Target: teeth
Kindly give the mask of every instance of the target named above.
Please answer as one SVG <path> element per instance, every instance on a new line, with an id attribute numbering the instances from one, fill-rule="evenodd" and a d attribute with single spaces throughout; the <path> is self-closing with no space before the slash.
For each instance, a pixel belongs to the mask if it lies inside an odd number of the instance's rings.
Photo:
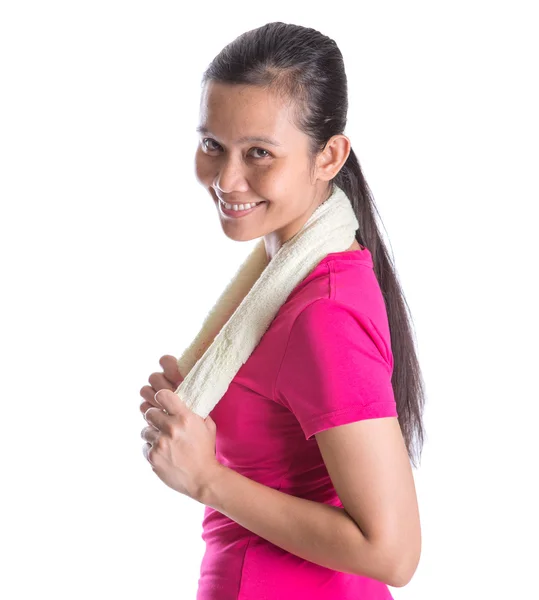
<path id="1" fill-rule="evenodd" d="M 237 205 L 233 205 L 223 202 L 221 203 L 229 210 L 239 211 L 244 210 L 257 206 L 260 202 L 256 203 L 250 203 Z"/>

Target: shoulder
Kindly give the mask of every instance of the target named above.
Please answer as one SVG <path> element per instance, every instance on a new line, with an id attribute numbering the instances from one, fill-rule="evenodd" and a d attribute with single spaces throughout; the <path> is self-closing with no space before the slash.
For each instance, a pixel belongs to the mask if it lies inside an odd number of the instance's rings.
<path id="1" fill-rule="evenodd" d="M 369 253 L 366 249 L 361 253 L 351 252 L 336 253 L 326 256 L 292 292 L 282 307 L 273 327 L 282 335 L 282 348 L 285 354 L 304 354 L 315 349 L 323 354 L 331 352 L 337 346 L 337 354 L 351 347 L 357 350 L 358 346 L 370 347 L 372 354 L 376 353 L 392 370 L 393 362 L 389 325 L 385 302 L 373 268 Z"/>
<path id="2" fill-rule="evenodd" d="M 290 330 L 288 340 L 278 368 L 274 384 L 274 399 L 293 412 L 300 423 L 307 439 L 321 430 L 344 423 L 379 416 L 396 416 L 396 408 L 392 385 L 392 358 L 389 342 L 380 332 L 369 316 L 354 307 L 330 298 L 320 298 L 313 301 L 298 314 Z"/>
<path id="3" fill-rule="evenodd" d="M 299 355 L 314 351 L 328 355 L 328 359 L 337 357 L 346 358 L 352 352 L 356 353 L 360 350 L 384 361 L 389 369 L 393 369 L 393 360 L 390 337 L 386 314 L 382 313 L 371 305 L 363 303 L 361 298 L 354 298 L 349 302 L 327 297 L 322 297 L 313 300 L 298 313 L 290 329 L 288 348 Z"/>

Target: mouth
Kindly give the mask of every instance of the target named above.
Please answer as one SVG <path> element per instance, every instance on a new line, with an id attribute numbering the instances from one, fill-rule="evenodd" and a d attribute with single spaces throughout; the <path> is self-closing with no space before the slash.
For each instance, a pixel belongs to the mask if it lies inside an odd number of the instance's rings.
<path id="1" fill-rule="evenodd" d="M 250 207 L 246 209 L 244 208 L 233 208 L 233 206 L 239 207 L 243 207 L 243 205 L 232 205 L 228 204 L 228 209 L 226 204 L 222 200 L 218 198 L 219 209 L 222 214 L 226 217 L 234 218 L 238 218 L 249 215 L 254 212 L 262 206 L 268 202 L 264 201 L 261 201 L 255 204 L 255 206 L 250 205 Z"/>

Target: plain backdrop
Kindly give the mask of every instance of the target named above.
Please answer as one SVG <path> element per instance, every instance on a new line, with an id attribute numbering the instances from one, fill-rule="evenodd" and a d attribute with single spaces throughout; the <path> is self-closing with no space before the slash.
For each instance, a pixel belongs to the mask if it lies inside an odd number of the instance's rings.
<path id="1" fill-rule="evenodd" d="M 411 311 L 427 393 L 425 424 L 427 435 L 420 468 L 414 471 L 422 524 L 423 547 L 420 565 L 408 587 L 390 589 L 397 600 L 537 598 L 538 480 L 537 406 L 538 262 L 537 241 L 538 163 L 537 20 L 533 18 L 533 2 L 254 2 L 199 3 L 122 1 L 30 2 L 19 0 L 0 3 L 0 196 L 2 428 L 0 597 L 8 599 L 104 599 L 195 598 L 204 543 L 200 537 L 204 506 L 162 484 L 144 457 L 139 392 L 163 354 L 178 355 L 189 344 L 211 306 L 257 240 L 238 243 L 225 237 L 210 196 L 194 178 L 201 73 L 223 46 L 245 31 L 276 20 L 317 28 L 337 41 L 347 68 L 350 104 L 347 130 L 381 214 L 380 226 L 395 263 Z"/>

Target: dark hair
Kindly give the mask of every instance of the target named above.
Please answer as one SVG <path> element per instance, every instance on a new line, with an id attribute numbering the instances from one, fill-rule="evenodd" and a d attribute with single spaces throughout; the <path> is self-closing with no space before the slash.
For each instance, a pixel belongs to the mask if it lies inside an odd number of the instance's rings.
<path id="1" fill-rule="evenodd" d="M 314 29 L 280 22 L 272 22 L 244 33 L 223 48 L 205 71 L 202 80 L 203 87 L 208 80 L 228 84 L 246 84 L 266 88 L 289 102 L 294 114 L 297 127 L 311 138 L 310 157 L 313 166 L 317 155 L 332 136 L 344 133 L 347 118 L 348 102 L 347 82 L 342 55 L 335 41 Z M 371 251 L 375 273 L 383 295 L 388 317 L 394 363 L 392 382 L 397 408 L 399 423 L 411 462 L 415 466 L 414 438 L 416 443 L 417 457 L 421 455 L 424 439 L 422 416 L 424 401 L 424 386 L 416 353 L 407 304 L 396 273 L 376 224 L 374 199 L 362 173 L 356 154 L 351 149 L 347 160 L 328 188 L 335 184 L 343 189 L 351 202 L 359 223 L 356 240 Z"/>

